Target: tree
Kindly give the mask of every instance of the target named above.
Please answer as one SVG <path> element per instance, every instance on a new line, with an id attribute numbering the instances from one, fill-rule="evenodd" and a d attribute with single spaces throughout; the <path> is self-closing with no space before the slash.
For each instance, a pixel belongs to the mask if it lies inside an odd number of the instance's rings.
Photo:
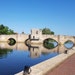
<path id="1" fill-rule="evenodd" d="M 14 31 L 10 29 L 8 28 L 10 27 L 4 26 L 2 23 L 0 26 L 0 35 L 5 34 L 14 34 Z"/>
<path id="2" fill-rule="evenodd" d="M 42 34 L 53 34 L 54 36 L 54 32 L 52 31 L 48 28 L 43 28 L 42 30 Z"/>
<path id="3" fill-rule="evenodd" d="M 23 31 L 22 34 L 25 34 Z"/>

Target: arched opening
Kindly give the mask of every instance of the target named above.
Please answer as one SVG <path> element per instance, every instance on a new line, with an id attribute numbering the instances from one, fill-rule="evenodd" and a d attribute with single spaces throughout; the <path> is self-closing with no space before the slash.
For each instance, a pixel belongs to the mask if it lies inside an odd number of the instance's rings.
<path id="1" fill-rule="evenodd" d="M 64 45 L 67 49 L 71 49 L 74 45 L 74 44 L 71 40 L 67 40 L 64 44 Z"/>
<path id="2" fill-rule="evenodd" d="M 8 40 L 8 44 L 12 46 L 13 45 L 15 45 L 16 41 L 14 38 L 9 38 Z"/>
<path id="3" fill-rule="evenodd" d="M 30 39 L 26 39 L 25 41 L 25 45 L 29 47 L 31 46 L 31 44 Z"/>
<path id="4" fill-rule="evenodd" d="M 52 49 L 56 47 L 58 45 L 57 41 L 53 40 L 55 39 L 48 38 L 43 41 L 43 46 L 48 49 Z"/>

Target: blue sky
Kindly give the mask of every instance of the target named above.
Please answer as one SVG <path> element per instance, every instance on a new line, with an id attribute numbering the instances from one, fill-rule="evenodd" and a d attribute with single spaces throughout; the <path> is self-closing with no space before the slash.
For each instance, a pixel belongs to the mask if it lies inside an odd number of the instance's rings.
<path id="1" fill-rule="evenodd" d="M 11 29 L 12 29 L 16 32 L 20 33 L 24 31 L 26 33 L 30 33 L 30 30 L 33 28 L 37 28 L 41 29 L 46 27 L 51 29 L 51 30 L 55 32 L 56 35 L 75 35 L 75 0 L 0 0 L 0 24 L 3 24 L 7 26 Z"/>

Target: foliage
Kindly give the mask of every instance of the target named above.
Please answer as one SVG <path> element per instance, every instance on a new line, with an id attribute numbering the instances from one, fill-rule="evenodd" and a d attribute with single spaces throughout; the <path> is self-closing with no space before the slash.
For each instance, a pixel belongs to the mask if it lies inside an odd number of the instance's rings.
<path id="1" fill-rule="evenodd" d="M 48 49 L 53 49 L 54 48 L 54 44 L 52 43 L 44 43 L 44 47 Z"/>
<path id="2" fill-rule="evenodd" d="M 69 40 L 64 43 L 66 44 L 67 43 L 71 43 L 73 42 Z"/>
<path id="3" fill-rule="evenodd" d="M 7 57 L 8 53 L 14 52 L 12 51 L 14 50 L 6 49 L 0 49 L 0 59 L 3 58 Z"/>
<path id="4" fill-rule="evenodd" d="M 54 35 L 54 32 L 52 31 L 48 28 L 43 28 L 42 30 L 42 34 L 50 34 Z"/>
<path id="5" fill-rule="evenodd" d="M 2 23 L 0 26 L 0 35 L 3 34 L 14 34 L 14 31 L 10 29 L 6 26 L 5 27 Z"/>
<path id="6" fill-rule="evenodd" d="M 12 38 L 10 38 L 8 44 L 12 46 L 13 45 L 15 45 L 16 41 Z"/>
<path id="7" fill-rule="evenodd" d="M 44 39 L 43 45 L 45 48 L 50 49 L 54 48 L 55 47 L 53 43 L 51 43 L 55 41 L 52 39 L 46 39 L 45 41 Z"/>

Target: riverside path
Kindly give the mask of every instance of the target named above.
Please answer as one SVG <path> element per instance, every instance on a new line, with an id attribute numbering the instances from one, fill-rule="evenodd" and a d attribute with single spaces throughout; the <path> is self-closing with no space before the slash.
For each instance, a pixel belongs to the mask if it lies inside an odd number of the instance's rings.
<path id="1" fill-rule="evenodd" d="M 50 71 L 45 75 L 75 75 L 75 54 L 74 54 L 66 60 L 57 67 L 51 71 Z"/>

